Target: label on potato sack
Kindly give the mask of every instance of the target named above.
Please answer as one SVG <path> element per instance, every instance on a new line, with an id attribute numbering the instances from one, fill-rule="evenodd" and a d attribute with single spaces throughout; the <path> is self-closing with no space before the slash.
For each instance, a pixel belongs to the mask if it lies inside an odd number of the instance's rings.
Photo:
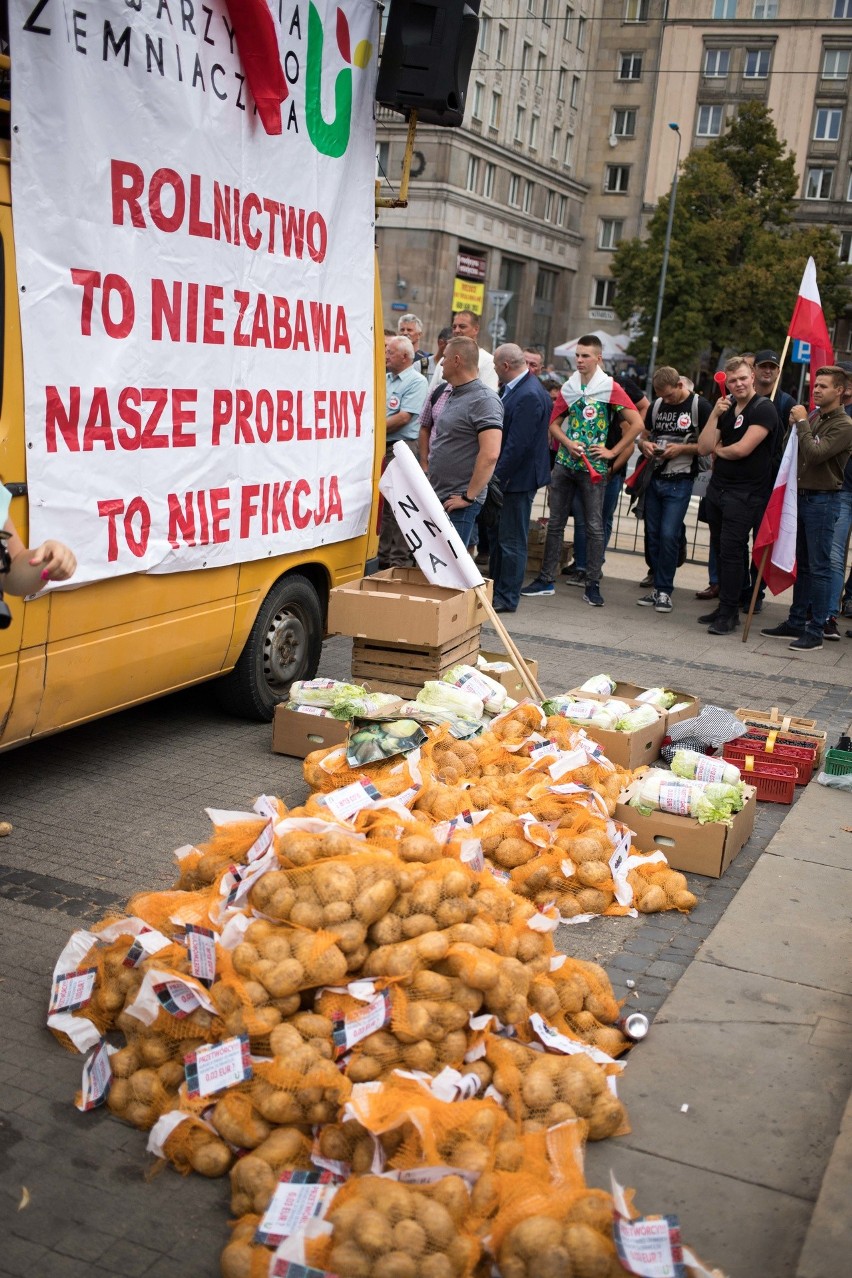
<path id="1" fill-rule="evenodd" d="M 569 1038 L 554 1027 L 547 1023 L 539 1013 L 534 1013 L 530 1018 L 530 1026 L 547 1050 L 568 1055 L 582 1053 L 589 1056 L 598 1063 L 607 1065 L 618 1064 L 623 1068 L 622 1063 L 616 1062 L 606 1053 L 590 1044 Z"/>
<path id="2" fill-rule="evenodd" d="M 630 1221 L 616 1215 L 613 1225 L 613 1235 L 620 1262 L 628 1272 L 643 1278 L 684 1278 L 686 1272 L 683 1260 L 679 1222 L 675 1215 L 642 1217 Z"/>
<path id="3" fill-rule="evenodd" d="M 215 933 L 210 929 L 187 923 L 185 930 L 185 938 L 189 954 L 192 974 L 203 984 L 209 988 L 215 980 L 216 968 L 216 946 Z"/>
<path id="4" fill-rule="evenodd" d="M 254 1237 L 255 1243 L 276 1246 L 290 1236 L 304 1229 L 309 1221 L 324 1214 L 328 1203 L 341 1182 L 340 1178 L 327 1171 L 318 1172 L 294 1170 L 287 1170 L 282 1174 L 268 1207 L 259 1224 Z"/>
<path id="5" fill-rule="evenodd" d="M 83 1066 L 81 1090 L 75 1102 L 76 1107 L 84 1113 L 103 1104 L 108 1094 L 113 1079 L 110 1058 L 118 1049 L 109 1045 L 103 1038 Z"/>
<path id="6" fill-rule="evenodd" d="M 250 1079 L 253 1074 L 249 1039 L 247 1035 L 240 1035 L 225 1040 L 217 1044 L 202 1046 L 184 1056 L 184 1066 L 189 1098 L 197 1098 L 211 1095 L 224 1089 Z"/>
<path id="7" fill-rule="evenodd" d="M 320 800 L 340 821 L 350 820 L 359 810 L 371 806 L 382 795 L 367 777 L 362 777 L 356 782 L 325 795 Z"/>
<path id="8" fill-rule="evenodd" d="M 78 1010 L 88 1004 L 91 998 L 97 976 L 96 967 L 82 970 L 55 975 L 52 986 L 49 1007 L 49 1013 Z"/>
<path id="9" fill-rule="evenodd" d="M 294 1261 L 279 1257 L 274 1259 L 269 1272 L 271 1278 L 337 1278 L 333 1275 L 328 1271 L 322 1270 Z"/>
<path id="10" fill-rule="evenodd" d="M 384 991 L 377 996 L 363 1009 L 351 1014 L 345 1018 L 334 1018 L 332 1035 L 336 1059 L 340 1057 L 350 1050 L 360 1041 L 381 1029 L 390 1022 L 391 1014 L 390 997 L 388 991 Z"/>

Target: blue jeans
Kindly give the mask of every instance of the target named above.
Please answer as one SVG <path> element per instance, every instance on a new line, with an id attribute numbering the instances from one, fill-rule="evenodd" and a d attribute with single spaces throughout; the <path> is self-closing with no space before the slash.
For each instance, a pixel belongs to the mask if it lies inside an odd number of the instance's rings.
<path id="1" fill-rule="evenodd" d="M 692 476 L 688 473 L 681 476 L 669 478 L 657 476 L 652 477 L 645 498 L 644 513 L 650 563 L 653 574 L 655 590 L 668 595 L 672 593 L 677 566 L 685 514 L 688 508 L 692 490 Z"/>
<path id="2" fill-rule="evenodd" d="M 605 562 L 605 552 L 611 537 L 615 513 L 623 486 L 626 472 L 623 470 L 609 476 L 604 493 L 602 514 L 604 541 L 604 558 L 601 563 Z M 573 561 L 578 569 L 586 570 L 586 525 L 582 506 L 577 506 L 574 511 L 574 532 Z"/>
<path id="3" fill-rule="evenodd" d="M 852 525 L 852 491 L 842 491 L 838 494 L 839 502 L 839 510 L 830 553 L 830 564 L 832 577 L 829 604 L 829 615 L 835 616 L 840 609 L 841 597 L 844 591 L 845 567 L 847 543 Z"/>
<path id="4" fill-rule="evenodd" d="M 505 492 L 496 536 L 492 529 L 492 546 L 490 558 L 489 571 L 494 583 L 494 604 L 514 610 L 518 607 L 526 567 L 528 534 L 532 507 L 537 489 L 526 492 Z"/>
<path id="5" fill-rule="evenodd" d="M 482 508 L 483 502 L 474 502 L 469 506 L 448 512 L 448 519 L 458 533 L 465 548 L 470 546 L 477 518 Z"/>
<path id="6" fill-rule="evenodd" d="M 834 531 L 840 507 L 839 492 L 821 492 L 811 495 L 799 494 L 796 549 L 797 565 L 797 576 L 793 592 L 793 602 L 788 618 L 789 624 L 821 639 L 825 623 L 832 610 L 832 586 L 831 553 Z M 808 605 L 811 611 L 811 620 L 807 621 Z"/>

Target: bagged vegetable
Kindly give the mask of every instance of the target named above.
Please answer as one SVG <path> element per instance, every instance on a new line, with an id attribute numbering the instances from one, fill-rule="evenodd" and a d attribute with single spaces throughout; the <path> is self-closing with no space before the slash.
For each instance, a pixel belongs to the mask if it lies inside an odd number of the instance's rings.
<path id="1" fill-rule="evenodd" d="M 732 815 L 742 809 L 744 802 L 744 789 L 741 782 L 735 786 L 721 782 L 715 783 L 675 779 L 665 772 L 652 769 L 641 778 L 635 791 L 629 800 L 630 805 L 635 807 L 645 816 L 656 810 L 693 817 L 701 823 L 729 821 Z"/>
<path id="2" fill-rule="evenodd" d="M 668 691 L 661 687 L 657 687 L 648 689 L 637 696 L 636 700 L 643 703 L 655 706 L 662 710 L 666 710 L 670 709 L 677 699 L 676 694 Z"/>
<path id="3" fill-rule="evenodd" d="M 507 697 L 507 691 L 500 683 L 469 665 L 460 664 L 453 667 L 442 677 L 442 681 L 467 691 L 480 698 L 486 711 L 493 714 L 499 713 L 503 707 Z"/>
<path id="4" fill-rule="evenodd" d="M 703 781 L 720 782 L 735 785 L 741 780 L 740 770 L 736 766 L 721 759 L 710 758 L 693 750 L 683 749 L 676 751 L 670 764 L 672 772 L 676 775 L 685 778 Z"/>
<path id="5" fill-rule="evenodd" d="M 616 686 L 616 682 L 611 676 L 604 674 L 600 674 L 589 678 L 579 687 L 578 691 L 588 693 L 592 693 L 609 697 L 615 690 Z"/>
<path id="6" fill-rule="evenodd" d="M 366 719 L 384 720 L 398 717 L 403 713 L 404 699 L 396 695 L 379 692 L 372 692 L 356 695 L 351 691 L 352 685 L 342 685 L 346 691 L 341 691 L 335 698 L 330 711 L 334 717 L 341 720 Z"/>
<path id="7" fill-rule="evenodd" d="M 633 732 L 657 723 L 659 719 L 658 711 L 652 705 L 645 705 L 635 707 L 619 718 L 615 724 L 615 730 L 622 732 Z"/>
<path id="8" fill-rule="evenodd" d="M 401 719 L 388 722 L 377 722 L 361 727 L 350 733 L 347 746 L 346 757 L 348 764 L 353 768 L 410 752 L 427 740 L 426 733 L 413 719 Z"/>
<path id="9" fill-rule="evenodd" d="M 365 697 L 366 691 L 365 687 L 327 679 L 315 679 L 304 681 L 295 681 L 290 687 L 290 701 L 298 705 L 309 705 L 332 708 L 335 702 L 344 696 L 355 697 Z"/>
<path id="10" fill-rule="evenodd" d="M 442 681 L 431 680 L 425 682 L 423 687 L 415 699 L 417 705 L 433 711 L 438 711 L 448 720 L 460 720 L 479 721 L 483 718 L 484 708 L 482 698 Z"/>

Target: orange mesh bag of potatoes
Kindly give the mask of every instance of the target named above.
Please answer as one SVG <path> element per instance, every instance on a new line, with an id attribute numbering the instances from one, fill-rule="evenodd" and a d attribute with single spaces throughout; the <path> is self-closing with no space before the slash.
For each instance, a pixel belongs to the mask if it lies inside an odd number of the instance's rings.
<path id="1" fill-rule="evenodd" d="M 271 1041 L 274 1059 L 255 1062 L 254 1076 L 247 1088 L 253 1105 L 265 1122 L 276 1125 L 296 1125 L 317 1124 L 336 1121 L 341 1107 L 350 1094 L 351 1084 L 332 1061 L 299 1036 L 292 1026 L 284 1024 L 272 1032 Z"/>
<path id="2" fill-rule="evenodd" d="M 236 1217 L 251 1213 L 263 1214 L 269 1205 L 282 1172 L 289 1170 L 313 1170 L 311 1159 L 311 1139 L 301 1131 L 291 1126 L 276 1126 L 263 1142 L 234 1163 L 230 1170 L 231 1192 L 230 1212 Z"/>
<path id="3" fill-rule="evenodd" d="M 321 808 L 316 803 L 316 795 L 326 794 L 367 777 L 384 797 L 396 797 L 411 787 L 415 783 L 406 760 L 395 757 L 375 763 L 350 767 L 346 760 L 346 746 L 335 746 L 312 752 L 305 758 L 303 768 L 304 779 L 314 793 L 313 798 L 305 807 L 312 814 Z"/>
<path id="4" fill-rule="evenodd" d="M 332 1226 L 331 1236 L 306 1242 L 306 1257 L 310 1265 L 349 1278 L 470 1278 L 480 1257 L 480 1246 L 469 1225 L 471 1213 L 469 1190 L 461 1177 L 449 1175 L 426 1187 L 378 1176 L 354 1177 L 339 1189 L 326 1214 Z"/>
<path id="5" fill-rule="evenodd" d="M 193 1114 L 179 1111 L 167 1113 L 162 1121 L 166 1125 L 161 1134 L 159 1123 L 152 1131 L 148 1151 L 158 1153 L 183 1176 L 194 1172 L 208 1178 L 215 1178 L 227 1174 L 234 1160 L 234 1154 L 229 1147 L 208 1124 Z"/>
<path id="6" fill-rule="evenodd" d="M 165 1112 L 176 1105 L 177 1088 L 166 1086 L 157 1068 L 141 1066 L 126 1075 L 114 1076 L 108 1093 L 106 1103 L 111 1112 L 128 1123 L 143 1130 L 149 1130 Z"/>
<path id="7" fill-rule="evenodd" d="M 344 983 L 347 978 L 347 958 L 339 947 L 333 934 L 324 931 L 312 932 L 267 919 L 255 919 L 246 929 L 243 940 L 232 952 L 233 967 L 239 975 L 260 983 L 267 991 L 273 1004 L 290 999 L 304 989 Z"/>
<path id="8" fill-rule="evenodd" d="M 211 927 L 211 910 L 218 908 L 219 896 L 217 887 L 211 886 L 189 891 L 174 890 L 158 892 L 138 893 L 131 898 L 127 906 L 127 913 L 140 918 L 151 927 L 170 937 L 180 934 L 187 923 L 207 927 Z"/>
<path id="9" fill-rule="evenodd" d="M 517 706 L 494 719 L 487 734 L 483 734 L 483 738 L 493 739 L 508 746 L 519 743 L 529 737 L 532 732 L 541 732 L 547 720 L 540 707 L 530 702 L 522 702 Z"/>
<path id="10" fill-rule="evenodd" d="M 216 979 L 210 990 L 210 996 L 222 1019 L 222 1038 L 244 1034 L 249 1037 L 253 1054 L 266 1055 L 270 1033 L 286 1017 L 298 1012 L 301 1002 L 300 994 L 295 992 L 285 997 L 273 998 L 266 986 L 250 976 L 252 953 L 241 952 L 239 965 L 247 967 L 246 973 L 239 972 L 234 963 L 234 952 L 217 949 L 217 966 Z"/>
<path id="11" fill-rule="evenodd" d="M 503 1195 L 492 1222 L 489 1247 L 496 1259 L 501 1278 L 563 1278 L 567 1273 L 582 1278 L 616 1278 L 623 1274 L 612 1235 L 612 1203 L 609 1196 L 599 1191 L 555 1185 L 551 1182 L 532 1184 L 527 1177 L 518 1177 L 513 1185 L 505 1179 L 501 1187 Z"/>
<path id="12" fill-rule="evenodd" d="M 473 780 L 480 775 L 479 753 L 468 741 L 456 739 L 444 725 L 421 746 L 419 767 L 424 782 L 438 782 L 451 786 L 457 786 L 460 782 Z"/>
<path id="13" fill-rule="evenodd" d="M 310 865 L 316 861 L 328 858 L 337 858 L 361 853 L 364 845 L 363 837 L 354 831 L 331 819 L 327 813 L 322 818 L 289 816 L 277 824 L 274 835 L 276 854 L 282 867 L 287 868 Z"/>
<path id="14" fill-rule="evenodd" d="M 530 990 L 530 1004 L 555 1030 L 593 1046 L 614 1059 L 631 1046 L 631 1041 L 615 1026 L 621 1006 L 614 996 L 610 982 L 604 970 L 593 962 L 566 957 L 557 969 L 533 980 Z"/>
<path id="15" fill-rule="evenodd" d="M 250 1213 L 231 1223 L 231 1238 L 224 1248 L 220 1258 L 220 1268 L 221 1278 L 268 1278 L 274 1249 L 254 1242 L 254 1238 L 262 1217 L 258 1214 Z"/>
<path id="16" fill-rule="evenodd" d="M 469 1012 L 463 1004 L 441 996 L 449 985 L 461 999 L 461 987 L 425 969 L 412 977 L 412 987 L 428 990 L 433 997 L 411 997 L 411 989 L 405 989 L 400 981 L 389 988 L 390 1022 L 357 1042 L 345 1062 L 346 1076 L 354 1083 L 370 1082 L 386 1077 L 397 1069 L 415 1070 L 434 1075 L 446 1066 L 459 1067 L 463 1061 L 471 1040 L 468 1028 Z"/>
<path id="17" fill-rule="evenodd" d="M 515 868 L 533 862 L 550 843 L 550 831 L 539 821 L 509 817 L 507 813 L 498 811 L 485 818 L 476 828 L 476 835 L 480 840 L 483 852 L 487 859 L 504 871 L 512 872 Z"/>
<path id="18" fill-rule="evenodd" d="M 382 847 L 398 856 L 403 862 L 427 863 L 449 856 L 458 859 L 459 848 L 456 840 L 451 840 L 445 844 L 437 839 L 433 832 L 435 823 L 425 814 L 414 812 L 405 815 L 388 808 L 365 808 L 356 813 L 353 823 L 356 830 L 364 834 L 370 847 Z"/>
<path id="19" fill-rule="evenodd" d="M 669 867 L 667 863 L 648 859 L 648 863 L 635 866 L 627 872 L 627 880 L 633 890 L 635 906 L 642 914 L 674 909 L 687 913 L 697 904 L 697 897 L 689 891 L 685 875 Z M 636 849 L 630 849 L 634 855 Z"/>
<path id="20" fill-rule="evenodd" d="M 311 1157 L 314 1164 L 344 1178 L 382 1172 L 388 1161 L 398 1150 L 410 1133 L 410 1126 L 406 1121 L 377 1135 L 370 1132 L 355 1118 L 344 1118 L 342 1122 L 324 1125 L 316 1131 Z"/>
<path id="21" fill-rule="evenodd" d="M 176 852 L 180 873 L 175 887 L 181 890 L 194 890 L 211 884 L 231 865 L 245 864 L 251 853 L 259 854 L 272 839 L 268 832 L 269 817 L 245 813 L 221 813 L 216 810 L 209 810 L 214 829 L 211 839 L 197 846 L 180 849 Z M 276 810 L 277 818 L 283 817 L 286 809 L 280 800 L 269 800 Z"/>

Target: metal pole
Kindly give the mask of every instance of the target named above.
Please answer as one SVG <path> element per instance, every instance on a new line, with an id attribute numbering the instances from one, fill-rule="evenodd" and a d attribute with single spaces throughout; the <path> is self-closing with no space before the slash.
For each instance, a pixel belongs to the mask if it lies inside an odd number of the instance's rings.
<path id="1" fill-rule="evenodd" d="M 676 200 L 679 174 L 679 160 L 682 137 L 677 123 L 670 123 L 669 128 L 677 133 L 678 140 L 677 145 L 676 160 L 670 198 L 662 264 L 648 371 L 646 382 L 646 394 L 651 401 L 653 394 L 653 378 L 656 365 L 657 352 L 672 233 L 673 219 Z"/>

